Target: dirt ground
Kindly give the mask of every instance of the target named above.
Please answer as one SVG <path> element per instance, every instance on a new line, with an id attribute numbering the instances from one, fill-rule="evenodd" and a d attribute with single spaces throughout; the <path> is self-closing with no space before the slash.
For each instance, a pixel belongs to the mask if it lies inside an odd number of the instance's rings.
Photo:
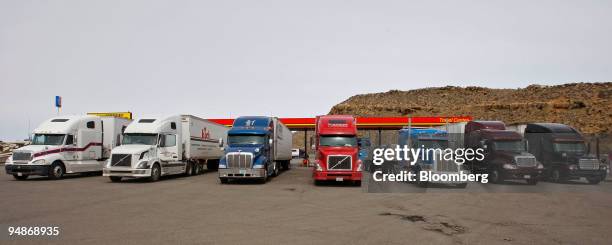
<path id="1" fill-rule="evenodd" d="M 612 230 L 612 194 L 604 190 L 612 189 L 612 183 L 607 182 L 591 187 L 593 191 L 578 191 L 542 193 L 366 193 L 363 188 L 334 184 L 327 186 L 314 186 L 310 178 L 310 169 L 295 167 L 265 184 L 245 183 L 220 185 L 215 171 L 196 176 L 167 178 L 155 183 L 136 180 L 113 183 L 103 176 L 77 176 L 55 181 L 39 178 L 17 182 L 2 172 L 0 176 L 0 225 L 3 229 L 0 244 L 39 244 L 43 242 L 50 244 L 609 244 Z M 60 237 L 7 238 L 6 227 L 19 225 L 34 226 L 49 225 L 60 226 Z"/>

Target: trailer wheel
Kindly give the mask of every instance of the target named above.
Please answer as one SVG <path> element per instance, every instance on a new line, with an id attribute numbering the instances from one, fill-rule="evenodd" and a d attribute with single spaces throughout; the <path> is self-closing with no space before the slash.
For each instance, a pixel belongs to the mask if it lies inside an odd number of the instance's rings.
<path id="1" fill-rule="evenodd" d="M 55 161 L 51 166 L 49 170 L 48 177 L 51 179 L 61 179 L 63 176 L 65 172 L 65 168 L 61 162 L 57 161 Z"/>
<path id="2" fill-rule="evenodd" d="M 111 181 L 112 182 L 121 182 L 122 177 L 120 176 L 109 176 L 109 178 Z"/>
<path id="3" fill-rule="evenodd" d="M 159 180 L 161 176 L 161 169 L 158 163 L 155 163 L 152 168 L 151 171 L 151 177 L 149 177 L 149 181 L 151 182 L 155 182 Z"/>
<path id="4" fill-rule="evenodd" d="M 13 174 L 13 177 L 17 180 L 25 180 L 30 176 L 26 175 L 22 175 L 20 176 L 16 174 Z"/>
<path id="5" fill-rule="evenodd" d="M 225 178 L 220 178 L 220 183 L 223 184 L 228 184 L 229 183 L 229 179 Z"/>
<path id="6" fill-rule="evenodd" d="M 588 180 L 589 184 L 594 184 L 592 185 L 599 184 L 601 180 L 599 177 L 589 177 L 591 178 L 587 178 L 587 182 Z"/>

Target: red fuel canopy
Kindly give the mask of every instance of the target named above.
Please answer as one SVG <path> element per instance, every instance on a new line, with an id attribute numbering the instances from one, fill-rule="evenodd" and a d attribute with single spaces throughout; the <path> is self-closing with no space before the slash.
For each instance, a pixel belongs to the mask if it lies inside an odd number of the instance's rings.
<path id="1" fill-rule="evenodd" d="M 356 117 L 357 121 L 357 129 L 400 129 L 409 125 L 409 117 Z M 468 122 L 472 120 L 472 116 L 453 116 L 449 117 L 410 117 L 411 125 L 414 126 L 423 127 L 443 125 L 447 123 Z M 296 130 L 314 130 L 315 126 L 315 117 L 310 118 L 279 118 L 282 123 L 286 125 L 289 129 Z M 234 119 L 207 119 L 213 122 L 221 124 L 230 127 L 232 126 Z"/>

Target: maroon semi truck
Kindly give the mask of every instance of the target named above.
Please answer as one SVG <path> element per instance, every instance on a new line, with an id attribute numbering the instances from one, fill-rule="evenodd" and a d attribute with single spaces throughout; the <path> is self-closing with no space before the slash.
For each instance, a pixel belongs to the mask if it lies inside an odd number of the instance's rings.
<path id="1" fill-rule="evenodd" d="M 525 180 L 529 184 L 536 185 L 544 169 L 543 165 L 536 160 L 535 156 L 528 152 L 526 148 L 526 144 L 521 134 L 513 131 L 507 130 L 504 123 L 500 121 L 470 121 L 465 126 L 465 144 L 465 148 L 483 148 L 485 157 L 483 161 L 472 161 L 468 165 L 472 172 L 488 173 L 491 183 L 499 183 L 511 179 Z"/>

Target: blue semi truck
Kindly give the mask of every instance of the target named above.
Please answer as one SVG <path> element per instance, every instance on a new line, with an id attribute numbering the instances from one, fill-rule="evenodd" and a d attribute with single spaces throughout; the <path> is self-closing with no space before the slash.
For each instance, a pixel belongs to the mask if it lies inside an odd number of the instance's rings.
<path id="1" fill-rule="evenodd" d="M 406 144 L 410 148 L 440 149 L 443 150 L 449 147 L 449 139 L 447 131 L 430 128 L 416 128 L 410 127 L 399 130 L 398 145 L 403 148 Z M 414 165 L 410 165 L 410 162 L 406 161 L 399 162 L 401 167 L 407 169 L 418 176 L 420 171 L 429 171 L 436 174 L 444 173 L 447 174 L 455 174 L 462 171 L 461 167 L 453 161 L 445 160 L 434 157 L 432 152 L 424 161 L 420 155 L 419 158 Z M 467 182 L 440 182 L 440 184 L 452 184 L 464 189 L 467 185 Z M 416 184 L 424 186 L 428 183 L 419 181 L 417 177 Z"/>
<path id="2" fill-rule="evenodd" d="M 269 177 L 276 176 L 281 169 L 289 169 L 291 157 L 292 135 L 291 131 L 276 117 L 251 116 L 246 116 L 235 119 L 232 127 L 228 132 L 228 145 L 225 150 L 225 154 L 220 161 L 219 166 L 219 179 L 222 184 L 228 183 L 231 179 L 256 179 L 263 183 L 265 183 Z"/>

